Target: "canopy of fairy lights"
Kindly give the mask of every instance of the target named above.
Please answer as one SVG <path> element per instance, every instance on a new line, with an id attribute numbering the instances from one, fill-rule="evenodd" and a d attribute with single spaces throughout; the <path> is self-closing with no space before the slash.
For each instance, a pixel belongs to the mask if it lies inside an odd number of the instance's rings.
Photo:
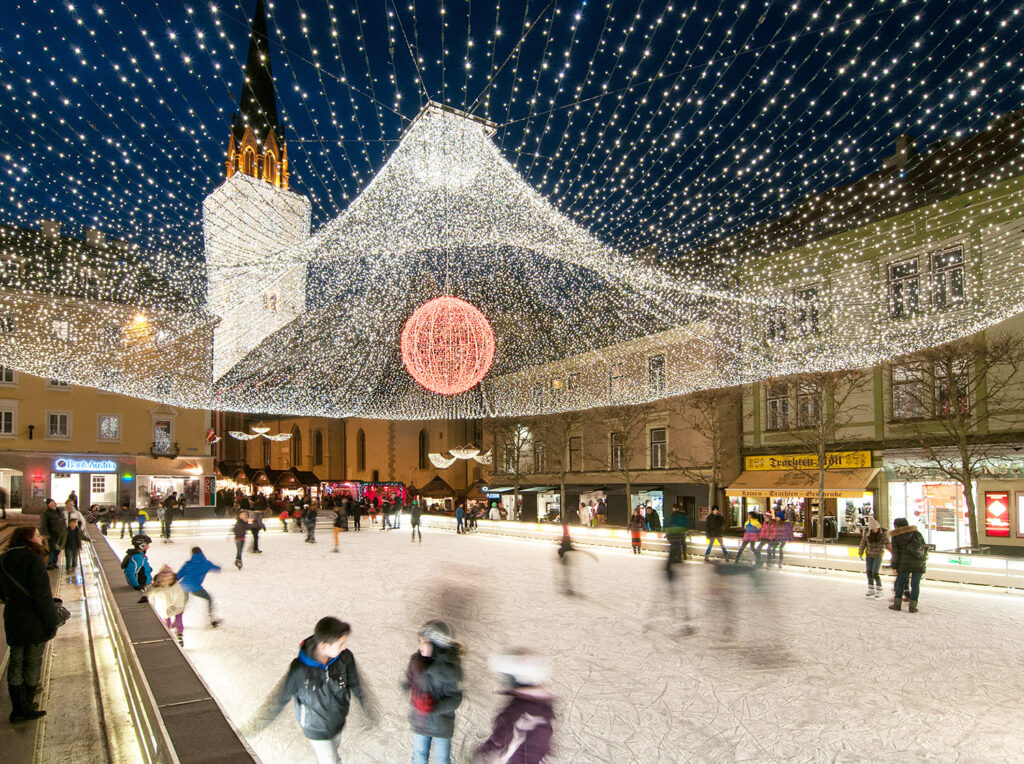
<path id="1" fill-rule="evenodd" d="M 703 7 L 651 0 L 503 2 L 449 6 L 417 1 L 369 10 L 338 0 L 303 9 L 268 8 L 270 49 L 256 58 L 273 71 L 293 182 L 281 188 L 240 172 L 224 180 L 224 152 L 252 14 L 251 1 L 167 9 L 154 1 L 113 7 L 14 3 L 0 34 L 0 156 L 0 366 L 178 405 L 273 414 L 422 418 L 509 416 L 634 403 L 808 370 L 867 365 L 980 330 L 1024 310 L 1024 164 L 1022 13 L 1010 3 L 903 2 Z"/>

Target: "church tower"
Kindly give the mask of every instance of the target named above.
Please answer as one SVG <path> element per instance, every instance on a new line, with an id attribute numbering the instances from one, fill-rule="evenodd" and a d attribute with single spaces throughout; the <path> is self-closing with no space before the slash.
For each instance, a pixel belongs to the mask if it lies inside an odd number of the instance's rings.
<path id="1" fill-rule="evenodd" d="M 311 204 L 307 198 L 289 190 L 289 166 L 283 125 L 279 122 L 271 62 L 264 0 L 258 0 L 252 25 L 238 112 L 233 115 L 228 140 L 225 181 L 203 201 L 203 226 L 207 275 L 207 307 L 219 320 L 214 331 L 213 376 L 217 380 L 269 335 L 288 324 L 303 312 L 306 299 L 306 262 L 290 249 L 311 236 Z"/>

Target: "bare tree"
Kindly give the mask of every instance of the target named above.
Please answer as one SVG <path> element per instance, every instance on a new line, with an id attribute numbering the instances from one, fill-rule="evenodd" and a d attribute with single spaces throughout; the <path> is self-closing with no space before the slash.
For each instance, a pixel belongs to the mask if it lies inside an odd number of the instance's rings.
<path id="1" fill-rule="evenodd" d="M 983 474 L 984 467 L 1002 451 L 1000 434 L 1024 425 L 1020 412 L 1024 407 L 1024 382 L 1020 373 L 1024 367 L 1024 336 L 1001 332 L 986 339 L 981 335 L 918 352 L 893 363 L 893 418 L 903 419 L 934 469 L 960 486 L 966 500 L 970 546 L 978 547 L 977 508 L 973 485 Z"/>
<path id="2" fill-rule="evenodd" d="M 572 411 L 546 416 L 539 420 L 536 427 L 534 448 L 543 443 L 543 463 L 535 466 L 542 472 L 557 478 L 560 491 L 560 516 L 563 523 L 568 522 L 565 485 L 571 469 L 570 458 L 570 439 L 583 423 L 585 417 L 579 412 Z"/>
<path id="3" fill-rule="evenodd" d="M 495 420 L 492 428 L 494 452 L 494 471 L 507 477 L 513 488 L 513 515 L 519 506 L 519 497 L 522 478 L 526 471 L 525 459 L 532 446 L 533 437 L 528 423 L 524 418 L 513 417 L 511 418 Z"/>
<path id="4" fill-rule="evenodd" d="M 827 451 L 844 440 L 844 430 L 858 412 L 866 409 L 865 405 L 857 402 L 857 396 L 871 376 L 862 369 L 802 373 L 779 381 L 769 380 L 768 385 L 781 383 L 795 386 L 796 398 L 795 427 L 790 434 L 802 447 L 816 456 L 815 464 L 811 469 L 794 463 L 794 469 L 816 475 L 818 486 L 817 539 L 824 539 L 825 497 L 825 476 L 829 467 Z"/>
<path id="5" fill-rule="evenodd" d="M 693 432 L 705 439 L 710 450 L 710 461 L 695 462 L 689 454 L 684 456 L 681 450 L 669 450 L 668 460 L 673 469 L 677 469 L 690 479 L 708 485 L 709 506 L 717 503 L 717 495 L 722 483 L 723 467 L 726 461 L 739 455 L 740 438 L 739 425 L 739 392 L 737 388 L 720 388 L 695 392 L 685 397 L 671 399 L 667 404 L 670 410 Z"/>
<path id="6" fill-rule="evenodd" d="M 646 454 L 646 439 L 647 427 L 654 411 L 650 403 L 630 406 L 620 406 L 608 409 L 602 412 L 601 418 L 608 429 L 608 447 L 604 450 L 599 460 L 605 469 L 622 477 L 625 484 L 626 497 L 627 519 L 632 510 L 630 505 L 632 494 L 632 486 L 639 472 L 646 468 L 643 458 Z"/>

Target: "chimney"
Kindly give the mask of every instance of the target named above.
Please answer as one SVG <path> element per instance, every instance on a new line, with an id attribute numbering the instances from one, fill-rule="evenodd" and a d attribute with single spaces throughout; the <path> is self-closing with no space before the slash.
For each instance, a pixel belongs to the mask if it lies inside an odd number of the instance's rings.
<path id="1" fill-rule="evenodd" d="M 103 247 L 105 240 L 105 236 L 103 232 L 93 228 L 86 228 L 86 243 L 91 246 L 96 247 Z"/>
<path id="2" fill-rule="evenodd" d="M 60 238 L 61 223 L 57 221 L 48 219 L 44 219 L 40 221 L 40 230 L 44 237 L 52 240 L 56 240 Z"/>
<path id="3" fill-rule="evenodd" d="M 894 144 L 895 153 L 883 160 L 883 168 L 888 169 L 901 169 L 906 165 L 910 158 L 916 154 L 916 139 L 912 136 L 904 134 L 896 138 Z"/>

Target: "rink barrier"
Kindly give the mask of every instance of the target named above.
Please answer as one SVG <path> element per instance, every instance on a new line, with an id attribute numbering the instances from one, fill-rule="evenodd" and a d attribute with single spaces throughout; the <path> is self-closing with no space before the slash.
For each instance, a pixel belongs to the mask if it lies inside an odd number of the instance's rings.
<path id="1" fill-rule="evenodd" d="M 227 764 L 258 761 L 257 757 L 232 724 L 219 704 L 151 606 L 137 602 L 141 594 L 125 584 L 118 554 L 111 546 L 119 542 L 126 547 L 125 540 L 103 536 L 94 528 L 94 544 L 86 544 L 99 572 L 100 600 L 110 636 L 115 648 L 117 670 L 133 722 L 143 762 L 157 764 L 171 764 L 214 761 Z"/>
<path id="2" fill-rule="evenodd" d="M 926 576 L 928 580 L 1003 588 L 1010 590 L 1024 590 L 1024 558 L 959 554 L 931 551 L 929 555 Z M 785 565 L 828 571 L 837 571 L 864 574 L 865 565 L 856 546 L 795 541 L 787 543 L 784 549 Z M 479 520 L 477 533 L 518 538 L 555 544 L 562 538 L 562 526 L 557 524 L 510 521 Z M 569 527 L 574 545 L 629 549 L 632 537 L 627 529 L 607 527 L 592 528 L 574 525 Z M 663 534 L 644 532 L 641 537 L 644 552 L 668 553 L 668 544 Z M 457 523 L 451 516 L 423 515 L 423 527 L 455 532 Z M 689 533 L 687 539 L 690 560 L 701 560 L 708 543 L 707 537 L 699 533 Z M 733 556 L 740 545 L 739 538 L 724 538 L 726 547 Z M 883 560 L 882 575 L 895 575 L 888 567 L 890 556 L 887 551 Z M 720 559 L 721 551 L 717 543 L 711 553 L 712 559 Z M 753 555 L 745 550 L 744 559 L 753 561 Z"/>

